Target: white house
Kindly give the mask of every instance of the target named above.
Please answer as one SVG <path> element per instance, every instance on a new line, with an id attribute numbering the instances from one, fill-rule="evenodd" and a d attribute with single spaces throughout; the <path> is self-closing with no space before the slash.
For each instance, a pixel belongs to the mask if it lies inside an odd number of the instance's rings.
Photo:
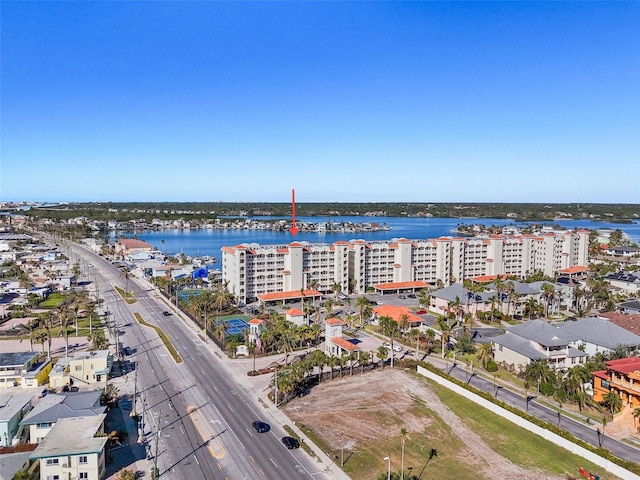
<path id="1" fill-rule="evenodd" d="M 285 312 L 286 320 L 291 322 L 298 326 L 307 325 L 309 324 L 308 320 L 305 315 L 303 311 L 296 308 L 291 308 Z"/>
<path id="2" fill-rule="evenodd" d="M 640 274 L 632 273 L 628 273 L 624 271 L 619 271 L 619 272 L 607 274 L 604 278 L 611 286 L 618 288 L 627 294 L 634 294 L 640 291 Z"/>
<path id="3" fill-rule="evenodd" d="M 40 460 L 40 480 L 65 479 L 69 478 L 89 480 L 102 480 L 105 474 L 107 436 L 95 436 L 104 434 L 104 421 L 106 414 L 96 416 L 68 418 L 61 419 L 57 422 L 31 455 L 30 460 Z"/>
<path id="4" fill-rule="evenodd" d="M 558 370 L 563 370 L 582 363 L 589 357 L 599 353 L 607 353 L 619 346 L 636 347 L 640 344 L 640 337 L 606 320 L 594 317 L 590 317 L 574 321 L 569 321 L 558 323 L 550 323 L 543 320 L 531 320 L 521 324 L 509 327 L 506 333 L 493 338 L 494 357 L 496 362 L 523 368 L 531 362 L 538 360 L 546 360 L 551 368 Z"/>

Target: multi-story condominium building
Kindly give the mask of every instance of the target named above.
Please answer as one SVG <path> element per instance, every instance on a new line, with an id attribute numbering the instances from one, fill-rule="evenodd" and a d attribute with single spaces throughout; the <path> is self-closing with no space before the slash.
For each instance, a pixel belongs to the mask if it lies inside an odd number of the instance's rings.
<path id="1" fill-rule="evenodd" d="M 577 231 L 537 235 L 489 236 L 469 238 L 446 237 L 424 240 L 395 239 L 390 241 L 367 242 L 362 240 L 340 241 L 330 244 L 313 244 L 306 242 L 295 242 L 285 245 L 261 246 L 257 244 L 246 244 L 222 248 L 222 268 L 224 281 L 228 282 L 229 290 L 242 302 L 250 302 L 265 294 L 275 292 L 298 292 L 309 288 L 322 292 L 332 292 L 337 284 L 342 292 L 363 293 L 368 288 L 383 284 L 435 285 L 439 281 L 446 285 L 455 281 L 487 275 L 510 275 L 521 277 L 540 271 L 550 276 L 562 269 L 578 265 L 586 265 L 588 261 L 588 231 Z"/>

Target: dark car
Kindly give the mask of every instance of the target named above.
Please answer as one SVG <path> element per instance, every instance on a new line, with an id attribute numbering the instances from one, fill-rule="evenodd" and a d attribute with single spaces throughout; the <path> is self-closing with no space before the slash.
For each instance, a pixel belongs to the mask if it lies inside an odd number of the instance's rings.
<path id="1" fill-rule="evenodd" d="M 165 316 L 169 316 L 172 314 L 168 311 L 163 311 L 163 315 Z"/>
<path id="2" fill-rule="evenodd" d="M 297 439 L 291 437 L 285 436 L 286 437 L 282 437 L 282 442 L 285 446 L 286 448 L 291 449 L 295 449 L 299 448 L 300 445 Z"/>
<path id="3" fill-rule="evenodd" d="M 260 421 L 254 421 L 252 424 L 253 428 L 259 433 L 265 433 L 269 431 L 270 429 L 270 425 L 264 422 Z"/>
<path id="4" fill-rule="evenodd" d="M 407 297 L 413 299 L 417 298 L 415 294 L 411 294 L 407 295 Z"/>

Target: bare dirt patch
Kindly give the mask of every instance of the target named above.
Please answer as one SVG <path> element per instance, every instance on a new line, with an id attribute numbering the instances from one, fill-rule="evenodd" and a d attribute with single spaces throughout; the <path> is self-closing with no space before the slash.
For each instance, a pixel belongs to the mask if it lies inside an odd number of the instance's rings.
<path id="1" fill-rule="evenodd" d="M 524 468 L 513 463 L 494 451 L 480 436 L 469 430 L 461 419 L 439 400 L 437 395 L 430 390 L 427 384 L 398 369 L 387 369 L 323 383 L 314 389 L 308 396 L 294 400 L 284 409 L 290 418 L 309 427 L 328 445 L 335 450 L 346 449 L 363 449 L 395 437 L 394 444 L 398 443 L 403 427 L 408 433 L 408 437 L 432 438 L 442 453 L 448 446 L 452 446 L 452 455 L 462 464 L 476 473 L 475 478 L 512 478 L 536 480 L 544 479 L 561 480 L 566 478 Z M 444 444 L 441 430 L 446 429 L 451 441 Z M 411 453 L 405 452 L 406 458 L 405 466 L 409 464 Z M 353 478 L 367 478 L 356 474 L 352 474 Z M 424 413 L 429 412 L 433 412 L 432 417 Z"/>

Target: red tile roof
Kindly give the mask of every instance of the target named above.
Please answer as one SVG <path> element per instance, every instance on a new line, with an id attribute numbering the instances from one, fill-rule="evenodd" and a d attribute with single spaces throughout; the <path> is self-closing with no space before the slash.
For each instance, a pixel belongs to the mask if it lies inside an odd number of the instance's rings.
<path id="1" fill-rule="evenodd" d="M 640 314 L 623 314 L 615 312 L 606 312 L 598 314 L 599 317 L 604 318 L 608 320 L 612 323 L 633 333 L 640 336 Z"/>
<path id="2" fill-rule="evenodd" d="M 588 268 L 584 266 L 575 266 L 560 270 L 559 269 L 559 273 L 566 273 L 570 274 L 575 273 L 580 273 L 587 272 Z"/>
<path id="3" fill-rule="evenodd" d="M 149 243 L 136 239 L 120 239 L 116 242 L 121 245 L 127 249 L 140 248 L 145 248 L 152 249 L 153 247 Z"/>
<path id="4" fill-rule="evenodd" d="M 264 323 L 264 320 L 256 318 L 252 318 L 248 323 L 254 325 L 258 325 Z"/>
<path id="5" fill-rule="evenodd" d="M 274 292 L 263 294 L 258 296 L 259 299 L 263 301 L 269 301 L 284 300 L 301 298 L 301 294 L 300 290 L 296 290 L 292 291 L 288 291 Z M 311 297 L 322 296 L 322 293 L 312 289 L 308 289 L 304 291 L 304 297 Z"/>
<path id="6" fill-rule="evenodd" d="M 285 313 L 290 316 L 297 316 L 304 315 L 304 312 L 299 309 L 293 308 L 288 310 Z"/>
<path id="7" fill-rule="evenodd" d="M 402 321 L 403 314 L 407 314 L 407 319 L 410 323 L 421 322 L 422 318 L 417 315 L 413 313 L 406 307 L 402 306 L 384 305 L 385 306 L 374 307 L 373 312 L 379 317 L 383 316 L 387 316 L 399 323 Z"/>
<path id="8" fill-rule="evenodd" d="M 376 289 L 383 290 L 392 290 L 406 288 L 425 288 L 429 286 L 429 284 L 425 282 L 421 281 L 413 281 L 411 282 L 396 282 L 379 284 L 375 286 Z"/>
<path id="9" fill-rule="evenodd" d="M 345 350 L 352 351 L 356 351 L 361 350 L 358 346 L 340 337 L 336 337 L 331 339 L 331 343 L 332 342 L 339 347 Z"/>
<path id="10" fill-rule="evenodd" d="M 344 325 L 344 322 L 338 318 L 328 318 L 330 319 L 325 319 L 324 322 L 325 324 L 334 325 Z"/>
<path id="11" fill-rule="evenodd" d="M 509 275 L 484 275 L 482 276 L 474 277 L 469 279 L 476 282 L 483 283 L 493 282 L 499 278 L 503 280 L 509 279 Z"/>

